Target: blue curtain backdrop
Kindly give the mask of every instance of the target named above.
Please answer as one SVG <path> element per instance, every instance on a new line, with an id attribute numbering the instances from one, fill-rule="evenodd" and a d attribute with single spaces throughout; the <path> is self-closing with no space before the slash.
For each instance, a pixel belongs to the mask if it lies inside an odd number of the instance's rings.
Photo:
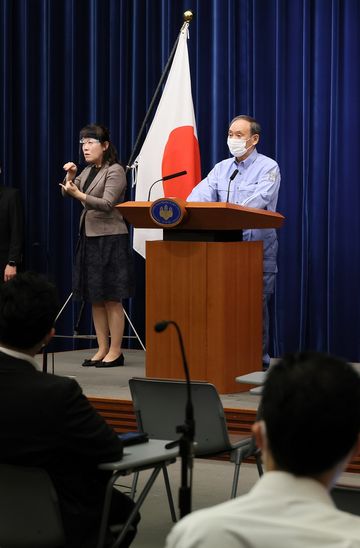
<path id="1" fill-rule="evenodd" d="M 235 114 L 250 113 L 262 123 L 263 133 L 259 150 L 277 160 L 283 174 L 278 210 L 286 216 L 285 226 L 280 230 L 279 272 L 273 309 L 273 355 L 298 349 L 314 349 L 332 352 L 360 362 L 360 300 L 358 288 L 360 235 L 358 164 L 360 108 L 360 0 L 1 0 L 1 26 L 0 93 L 1 131 L 0 156 L 3 166 L 3 184 L 20 187 L 24 203 L 26 222 L 25 262 L 27 267 L 46 273 L 58 284 L 61 299 L 65 300 L 71 289 L 72 259 L 76 242 L 80 205 L 61 198 L 58 183 L 63 177 L 62 166 L 67 160 L 78 160 L 78 131 L 87 122 L 98 121 L 107 125 L 124 163 L 129 157 L 139 129 L 182 22 L 182 12 L 188 8 L 195 10 L 195 19 L 191 25 L 189 47 L 194 101 L 202 159 L 203 176 L 218 161 L 228 156 L 226 137 L 228 122 Z M 144 333 L 144 264 L 137 259 L 137 296 L 127 307 L 140 334 Z M 58 333 L 71 333 L 77 314 L 76 306 L 72 303 L 65 311 L 58 327 Z M 86 312 L 84 331 L 89 332 L 91 322 Z"/>

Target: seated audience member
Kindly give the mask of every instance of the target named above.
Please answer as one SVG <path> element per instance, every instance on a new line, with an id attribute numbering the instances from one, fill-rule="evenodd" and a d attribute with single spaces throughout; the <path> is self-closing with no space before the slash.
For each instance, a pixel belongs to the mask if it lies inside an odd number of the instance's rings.
<path id="1" fill-rule="evenodd" d="M 121 459 L 123 447 L 116 434 L 91 405 L 74 379 L 39 372 L 34 356 L 54 335 L 54 322 L 58 309 L 58 302 L 55 287 L 39 275 L 27 272 L 16 276 L 0 287 L 0 463 L 42 467 L 49 473 L 58 494 L 66 538 L 66 547 L 79 548 L 91 548 L 96 544 L 106 484 L 110 473 L 97 470 L 98 463 Z M 115 523 L 125 522 L 134 505 L 133 501 L 119 491 L 114 491 L 111 519 Z M 136 533 L 136 525 L 125 539 L 122 547 L 129 546 Z"/>
<path id="2" fill-rule="evenodd" d="M 0 285 L 15 276 L 21 263 L 22 256 L 23 236 L 23 210 L 19 190 L 11 187 L 0 185 Z M 0 176 L 2 171 L 0 166 Z"/>
<path id="3" fill-rule="evenodd" d="M 360 517 L 340 511 L 335 507 L 329 494 L 330 489 L 351 458 L 358 451 L 360 423 L 360 377 L 350 365 L 339 359 L 324 354 L 304 353 L 285 357 L 269 371 L 264 387 L 261 408 L 261 419 L 252 428 L 258 444 L 262 451 L 266 472 L 248 494 L 208 509 L 197 511 L 181 520 L 170 533 L 167 539 L 166 548 L 282 548 L 297 547 L 360 548 Z"/>

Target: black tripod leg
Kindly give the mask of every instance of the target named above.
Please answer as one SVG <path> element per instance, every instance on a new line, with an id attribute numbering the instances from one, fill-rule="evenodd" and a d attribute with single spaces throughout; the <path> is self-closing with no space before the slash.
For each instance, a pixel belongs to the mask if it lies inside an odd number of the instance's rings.
<path id="1" fill-rule="evenodd" d="M 47 373 L 47 352 L 46 348 L 43 348 L 42 352 L 43 356 L 42 367 L 43 372 Z"/>
<path id="2" fill-rule="evenodd" d="M 79 333 L 79 325 L 82 317 L 83 311 L 85 304 L 84 300 L 83 302 L 82 300 L 78 316 L 77 321 L 74 328 L 74 335 L 78 335 Z"/>

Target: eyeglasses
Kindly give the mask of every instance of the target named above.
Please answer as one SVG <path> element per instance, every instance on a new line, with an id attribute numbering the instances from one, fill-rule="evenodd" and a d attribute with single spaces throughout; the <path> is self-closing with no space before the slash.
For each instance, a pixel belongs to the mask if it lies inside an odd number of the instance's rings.
<path id="1" fill-rule="evenodd" d="M 78 142 L 82 145 L 88 145 L 92 146 L 93 145 L 98 144 L 101 142 L 97 139 L 92 139 L 94 138 L 85 139 L 83 138 Z"/>

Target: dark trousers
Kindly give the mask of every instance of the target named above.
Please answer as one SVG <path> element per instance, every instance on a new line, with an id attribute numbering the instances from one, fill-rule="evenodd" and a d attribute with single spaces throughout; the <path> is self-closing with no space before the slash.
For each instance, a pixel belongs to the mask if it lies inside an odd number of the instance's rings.
<path id="1" fill-rule="evenodd" d="M 101 516 L 101 512 L 99 515 L 93 518 L 79 519 L 76 524 L 74 523 L 71 531 L 67 531 L 67 536 L 68 540 L 66 544 L 66 548 L 95 548 L 97 544 Z M 108 526 L 115 525 L 124 524 L 127 520 L 135 504 L 131 498 L 114 488 L 109 515 Z M 140 520 L 140 514 L 138 514 L 134 521 L 132 526 L 128 532 L 120 545 L 121 548 L 128 548 L 136 535 L 137 531 L 137 525 Z M 107 536 L 107 542 L 109 545 L 114 541 L 109 528 Z"/>
<path id="2" fill-rule="evenodd" d="M 262 340 L 263 360 L 263 364 L 270 365 L 269 344 L 269 329 L 270 325 L 269 316 L 269 303 L 272 296 L 274 292 L 275 285 L 276 273 L 266 273 L 266 271 L 263 275 L 263 325 Z"/>

